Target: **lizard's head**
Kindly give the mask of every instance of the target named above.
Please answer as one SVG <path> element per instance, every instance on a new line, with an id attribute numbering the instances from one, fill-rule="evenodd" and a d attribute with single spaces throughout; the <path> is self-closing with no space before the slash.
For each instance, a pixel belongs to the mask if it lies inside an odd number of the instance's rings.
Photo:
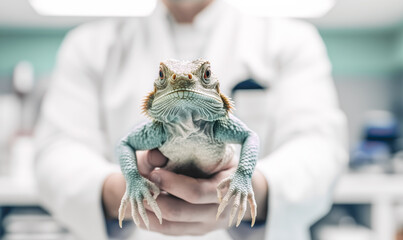
<path id="1" fill-rule="evenodd" d="M 230 100 L 220 92 L 218 80 L 211 69 L 208 61 L 201 59 L 190 61 L 168 60 L 160 63 L 158 76 L 154 83 L 154 91 L 149 94 L 144 101 L 143 110 L 147 115 L 156 120 L 166 122 L 178 120 L 191 114 L 192 118 L 208 121 L 213 121 L 226 116 L 228 112 L 232 108 Z"/>

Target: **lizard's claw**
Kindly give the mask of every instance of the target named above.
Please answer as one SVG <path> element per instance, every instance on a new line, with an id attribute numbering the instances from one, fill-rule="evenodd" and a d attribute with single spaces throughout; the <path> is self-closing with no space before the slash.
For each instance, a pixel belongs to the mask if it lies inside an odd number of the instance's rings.
<path id="1" fill-rule="evenodd" d="M 122 229 L 122 222 L 124 218 L 128 202 L 130 201 L 132 209 L 131 213 L 133 220 L 138 227 L 140 223 L 139 214 L 148 230 L 149 228 L 149 221 L 144 205 L 143 200 L 146 200 L 148 204 L 152 209 L 157 217 L 161 225 L 162 222 L 162 217 L 161 212 L 155 199 L 156 199 L 160 192 L 159 188 L 152 182 L 142 177 L 135 178 L 131 181 L 127 182 L 127 186 L 126 191 L 123 197 L 122 196 L 121 204 L 119 208 L 119 225 Z M 151 196 L 150 190 L 154 193 Z"/>
<path id="2" fill-rule="evenodd" d="M 257 207 L 252 187 L 250 178 L 236 172 L 233 176 L 225 179 L 217 186 L 217 193 L 220 204 L 218 210 L 216 218 L 218 219 L 220 215 L 224 210 L 233 196 L 235 196 L 233 206 L 231 209 L 229 221 L 229 225 L 230 227 L 235 216 L 238 210 L 238 214 L 236 226 L 238 227 L 246 211 L 247 207 L 247 202 L 248 200 L 251 209 L 251 213 L 252 219 L 251 226 L 253 227 L 256 217 L 256 209 Z M 222 190 L 228 186 L 228 190 L 225 196 L 222 199 Z"/>

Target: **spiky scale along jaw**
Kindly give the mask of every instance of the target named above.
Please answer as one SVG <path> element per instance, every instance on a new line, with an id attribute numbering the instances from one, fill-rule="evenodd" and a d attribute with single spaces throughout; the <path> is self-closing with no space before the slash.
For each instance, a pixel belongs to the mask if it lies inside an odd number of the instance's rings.
<path id="1" fill-rule="evenodd" d="M 192 61 L 186 61 L 168 60 L 161 63 L 157 79 L 154 82 L 154 91 L 148 94 L 143 105 L 143 112 L 153 120 L 144 124 L 136 126 L 126 137 L 122 139 L 117 150 L 121 168 L 126 180 L 126 191 L 119 209 L 119 219 L 121 224 L 128 201 L 132 204 L 132 213 L 134 222 L 138 225 L 141 217 L 148 229 L 148 220 L 143 203 L 143 199 L 147 201 L 160 221 L 162 221 L 162 215 L 155 200 L 160 190 L 151 182 L 140 175 L 138 171 L 135 151 L 158 148 L 169 160 L 165 168 L 172 171 L 194 177 L 208 177 L 217 172 L 224 166 L 233 159 L 233 150 L 230 144 L 242 144 L 241 154 L 237 170 L 217 186 L 217 192 L 220 203 L 217 214 L 217 218 L 225 208 L 231 198 L 235 198 L 230 217 L 230 224 L 239 208 L 237 227 L 243 217 L 246 210 L 246 202 L 248 201 L 251 208 L 252 227 L 256 217 L 256 204 L 251 182 L 251 178 L 257 160 L 259 143 L 257 135 L 248 128 L 238 119 L 231 114 L 232 102 L 220 92 L 218 79 L 210 68 L 210 63 L 202 58 Z M 222 191 L 228 188 L 227 193 L 223 196 Z"/>

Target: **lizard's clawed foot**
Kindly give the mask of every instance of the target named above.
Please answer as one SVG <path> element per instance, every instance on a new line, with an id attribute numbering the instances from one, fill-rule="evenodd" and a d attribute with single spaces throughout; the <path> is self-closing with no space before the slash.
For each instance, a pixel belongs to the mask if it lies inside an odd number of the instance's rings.
<path id="1" fill-rule="evenodd" d="M 162 223 L 162 217 L 161 212 L 155 199 L 156 199 L 160 192 L 159 188 L 152 182 L 145 178 L 141 176 L 139 176 L 127 182 L 126 192 L 122 198 L 120 207 L 119 208 L 119 225 L 122 229 L 122 222 L 124 218 L 128 202 L 130 202 L 131 206 L 131 212 L 133 220 L 138 227 L 140 224 L 139 214 L 148 230 L 149 228 L 149 221 L 144 204 L 144 200 L 146 200 L 148 204 L 153 210 L 155 214 L 159 220 L 160 224 Z M 153 195 L 149 192 L 152 191 Z"/>
<path id="2" fill-rule="evenodd" d="M 257 207 L 252 186 L 250 177 L 241 174 L 237 172 L 234 175 L 223 180 L 221 182 L 217 187 L 217 193 L 220 204 L 218 209 L 217 216 L 217 220 L 228 204 L 229 200 L 235 195 L 233 206 L 230 213 L 229 226 L 231 226 L 233 220 L 237 211 L 238 211 L 238 214 L 236 226 L 238 227 L 246 211 L 247 207 L 247 200 L 250 206 L 252 219 L 251 226 L 253 227 L 256 217 L 257 211 Z M 222 189 L 228 188 L 226 195 L 222 198 Z"/>

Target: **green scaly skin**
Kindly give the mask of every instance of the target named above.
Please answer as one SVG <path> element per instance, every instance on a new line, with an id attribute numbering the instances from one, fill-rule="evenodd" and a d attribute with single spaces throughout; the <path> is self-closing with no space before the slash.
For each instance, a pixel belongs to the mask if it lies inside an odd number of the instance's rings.
<path id="1" fill-rule="evenodd" d="M 142 200 L 146 200 L 162 224 L 161 212 L 155 200 L 160 192 L 159 187 L 139 174 L 135 152 L 139 150 L 147 150 L 158 148 L 169 160 L 167 168 L 173 171 L 189 175 L 196 174 L 193 170 L 183 172 L 184 169 L 196 166 L 205 177 L 214 173 L 214 167 L 222 165 L 229 161 L 232 156 L 227 144 L 242 144 L 240 159 L 237 169 L 231 176 L 223 180 L 217 187 L 217 193 L 220 203 L 217 214 L 217 219 L 233 196 L 235 201 L 230 214 L 229 226 L 238 210 L 237 226 L 239 225 L 245 213 L 248 200 L 250 206 L 253 226 L 256 218 L 256 205 L 251 180 L 258 155 L 259 141 L 257 135 L 238 119 L 229 113 L 231 104 L 226 97 L 219 92 L 218 80 L 211 72 L 209 62 L 202 59 L 192 61 L 167 60 L 161 64 L 159 77 L 155 81 L 155 90 L 149 94 L 144 104 L 144 110 L 153 120 L 137 126 L 118 144 L 117 153 L 122 171 L 126 181 L 126 191 L 122 199 L 119 211 L 119 223 L 121 227 L 128 201 L 132 206 L 132 216 L 136 226 L 140 224 L 139 215 L 149 229 L 149 221 Z M 222 190 L 228 188 L 227 192 L 223 198 Z"/>

